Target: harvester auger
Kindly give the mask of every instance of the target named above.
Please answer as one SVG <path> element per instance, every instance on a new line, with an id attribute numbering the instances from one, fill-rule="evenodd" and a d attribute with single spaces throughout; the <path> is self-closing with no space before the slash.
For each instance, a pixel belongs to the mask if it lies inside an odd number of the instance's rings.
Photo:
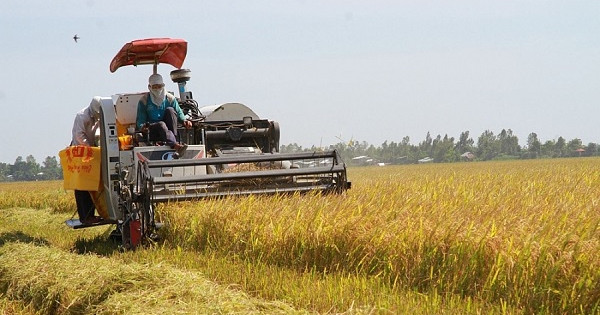
<path id="1" fill-rule="evenodd" d="M 279 153 L 279 126 L 277 122 L 261 118 L 251 109 L 241 103 L 227 103 L 219 105 L 200 107 L 185 86 L 192 76 L 190 70 L 181 68 L 187 52 L 187 42 L 181 39 L 157 38 L 127 42 L 110 63 L 111 73 L 122 66 L 152 64 L 156 73 L 158 63 L 169 63 L 178 69 L 171 72 L 171 78 L 178 86 L 179 95 L 177 99 L 186 117 L 194 123 L 190 130 L 178 125 L 179 140 L 189 145 L 183 156 L 176 158 L 174 149 L 163 145 L 158 145 L 145 137 L 135 127 L 138 100 L 146 93 L 119 94 L 101 99 L 100 130 L 102 197 L 97 207 L 105 207 L 107 215 L 104 221 L 91 225 L 83 225 L 77 220 L 71 220 L 67 223 L 75 229 L 106 224 L 116 224 L 123 247 L 129 249 L 134 248 L 154 238 L 160 224 L 156 222 L 154 212 L 158 203 L 172 201 L 197 200 L 238 195 L 291 193 L 316 191 L 326 193 L 341 193 L 352 187 L 346 176 L 346 167 L 336 150 L 295 153 Z"/>

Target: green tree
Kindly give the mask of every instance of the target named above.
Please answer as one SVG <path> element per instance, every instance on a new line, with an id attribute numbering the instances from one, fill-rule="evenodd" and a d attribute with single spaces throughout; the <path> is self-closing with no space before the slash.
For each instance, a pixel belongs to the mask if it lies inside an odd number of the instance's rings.
<path id="1" fill-rule="evenodd" d="M 536 158 L 540 156 L 541 152 L 541 143 L 538 139 L 538 137 L 536 133 L 533 132 L 528 135 L 527 146 L 528 157 L 531 158 Z"/>
<path id="2" fill-rule="evenodd" d="M 576 150 L 582 149 L 583 147 L 581 139 L 576 138 L 571 140 L 570 140 L 567 145 L 567 152 L 568 150 L 570 156 L 580 156 L 581 154 Z"/>
<path id="3" fill-rule="evenodd" d="M 376 147 L 370 144 L 365 153 L 365 155 L 375 157 L 379 157 L 380 155 L 380 153 Z"/>
<path id="4" fill-rule="evenodd" d="M 511 129 L 507 130 L 503 129 L 498 136 L 498 139 L 500 147 L 500 153 L 505 155 L 514 156 L 518 155 L 521 149 L 518 143 L 518 138 L 513 133 Z"/>
<path id="5" fill-rule="evenodd" d="M 51 157 L 47 156 L 42 164 L 41 171 L 43 174 L 43 178 L 49 180 L 62 179 L 62 170 L 55 156 Z"/>
<path id="6" fill-rule="evenodd" d="M 40 173 L 40 167 L 37 163 L 32 155 L 28 155 L 25 162 L 21 156 L 17 157 L 14 164 L 12 166 L 11 171 L 14 180 L 19 181 L 29 181 L 36 180 L 36 176 Z"/>
<path id="7" fill-rule="evenodd" d="M 412 147 L 410 144 L 410 137 L 406 136 L 402 138 L 402 140 L 399 145 L 398 151 L 398 155 L 395 160 L 395 162 L 400 163 L 406 163 L 409 161 Z"/>
<path id="8" fill-rule="evenodd" d="M 544 157 L 558 157 L 558 155 L 555 148 L 556 144 L 554 140 L 549 140 L 542 144 L 541 147 L 541 155 Z"/>
<path id="9" fill-rule="evenodd" d="M 393 141 L 388 145 L 386 140 L 382 145 L 382 149 L 380 155 L 379 153 L 379 157 L 382 162 L 389 163 L 395 163 L 396 161 L 396 157 L 398 157 L 400 149 L 399 150 L 399 145 Z"/>
<path id="10" fill-rule="evenodd" d="M 433 158 L 435 162 L 453 162 L 458 160 L 458 156 L 455 150 L 454 138 L 450 137 L 446 134 L 443 139 L 439 140 L 439 135 L 436 139 L 433 151 Z"/>
<path id="11" fill-rule="evenodd" d="M 595 143 L 589 142 L 586 148 L 585 156 L 594 156 L 598 155 L 598 145 Z"/>
<path id="12" fill-rule="evenodd" d="M 11 165 L 6 163 L 0 163 L 0 181 L 6 181 L 11 179 L 12 178 L 11 173 Z"/>
<path id="13" fill-rule="evenodd" d="M 477 154 L 480 159 L 485 160 L 490 160 L 494 158 L 498 155 L 499 151 L 499 143 L 497 140 L 497 138 L 492 131 L 487 130 L 482 133 L 478 139 L 477 146 Z"/>
<path id="14" fill-rule="evenodd" d="M 556 142 L 554 148 L 554 157 L 564 157 L 568 156 L 567 151 L 566 144 L 566 140 L 561 136 L 560 135 Z"/>
<path id="15" fill-rule="evenodd" d="M 457 141 L 455 150 L 459 155 L 468 152 L 473 152 L 474 150 L 474 141 L 473 139 L 469 137 L 469 131 L 465 131 L 460 134 L 458 142 Z"/>
<path id="16" fill-rule="evenodd" d="M 284 153 L 288 153 L 299 152 L 303 151 L 303 150 L 302 146 L 301 146 L 296 143 L 291 143 L 293 144 L 284 145 L 280 145 L 280 152 Z"/>
<path id="17" fill-rule="evenodd" d="M 419 149 L 420 153 L 426 155 L 426 156 L 430 156 L 432 155 L 431 151 L 433 144 L 433 140 L 431 137 L 430 132 L 427 132 L 427 134 L 425 140 L 419 144 Z"/>

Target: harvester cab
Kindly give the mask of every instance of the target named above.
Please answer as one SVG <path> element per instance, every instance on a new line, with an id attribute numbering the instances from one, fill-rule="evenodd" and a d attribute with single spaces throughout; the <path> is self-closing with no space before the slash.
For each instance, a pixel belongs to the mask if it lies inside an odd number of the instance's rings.
<path id="1" fill-rule="evenodd" d="M 100 214 L 104 213 L 104 220 L 93 225 L 83 225 L 77 220 L 70 220 L 66 223 L 75 229 L 105 224 L 116 224 L 124 248 L 133 248 L 154 237 L 159 223 L 155 222 L 154 212 L 157 203 L 169 201 L 197 200 L 208 197 L 221 197 L 234 195 L 267 194 L 318 191 L 326 193 L 341 193 L 351 187 L 346 175 L 346 168 L 337 151 L 327 151 L 292 153 L 279 153 L 280 128 L 277 122 L 261 118 L 251 109 L 244 104 L 234 103 L 200 107 L 186 86 L 192 75 L 190 69 L 181 69 L 187 52 L 187 42 L 181 39 L 156 38 L 133 41 L 124 45 L 111 62 L 109 71 L 114 72 L 122 66 L 151 64 L 155 74 L 159 63 L 166 63 L 178 68 L 170 73 L 170 78 L 177 86 L 179 94 L 176 98 L 187 119 L 193 122 L 191 130 L 178 125 L 178 140 L 189 145 L 184 155 L 177 157 L 171 147 L 154 143 L 136 128 L 137 103 L 146 93 L 119 94 L 112 97 L 103 97 L 100 116 L 101 186 L 96 206 Z"/>

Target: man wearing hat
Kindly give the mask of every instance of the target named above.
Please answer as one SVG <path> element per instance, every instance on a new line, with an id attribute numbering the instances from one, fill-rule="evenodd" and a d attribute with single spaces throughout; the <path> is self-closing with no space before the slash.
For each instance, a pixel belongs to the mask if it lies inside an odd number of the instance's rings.
<path id="1" fill-rule="evenodd" d="M 149 132 L 150 139 L 163 142 L 167 145 L 176 150 L 175 158 L 180 158 L 185 152 L 188 145 L 177 143 L 177 121 L 181 122 L 188 129 L 192 127 L 192 122 L 186 119 L 175 97 L 171 94 L 165 91 L 165 87 L 162 76 L 156 73 L 150 76 L 148 85 L 149 93 L 144 94 L 138 103 L 136 124 L 138 128 L 144 132 Z"/>
<path id="2" fill-rule="evenodd" d="M 92 99 L 92 100 L 89 106 L 85 107 L 76 114 L 72 129 L 72 137 L 71 146 L 96 146 L 95 135 L 99 126 L 99 122 L 101 102 L 101 98 L 97 96 Z M 99 222 L 103 219 L 95 215 L 95 207 L 89 191 L 75 190 L 74 191 L 77 209 L 80 221 L 84 224 L 91 224 Z"/>

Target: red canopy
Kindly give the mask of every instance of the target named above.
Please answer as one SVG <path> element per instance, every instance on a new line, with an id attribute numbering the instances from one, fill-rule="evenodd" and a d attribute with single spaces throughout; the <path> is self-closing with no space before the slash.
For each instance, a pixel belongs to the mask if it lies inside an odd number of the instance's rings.
<path id="1" fill-rule="evenodd" d="M 151 38 L 147 39 L 135 40 L 129 43 L 125 44 L 112 60 L 110 64 L 110 71 L 115 72 L 119 67 L 131 65 L 167 63 L 177 68 L 181 68 L 185 59 L 187 51 L 187 43 L 184 39 L 161 38 Z"/>

